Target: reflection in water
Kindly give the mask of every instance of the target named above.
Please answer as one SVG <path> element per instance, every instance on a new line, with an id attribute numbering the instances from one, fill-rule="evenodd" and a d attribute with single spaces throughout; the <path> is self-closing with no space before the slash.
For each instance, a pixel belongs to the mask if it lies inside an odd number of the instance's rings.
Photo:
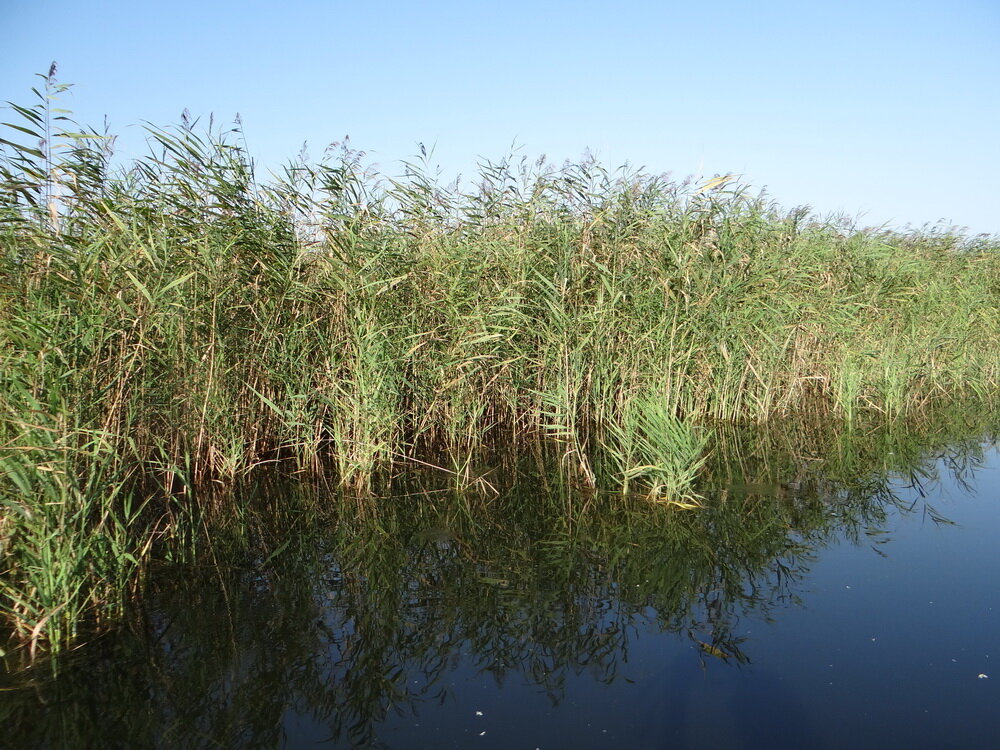
<path id="1" fill-rule="evenodd" d="M 377 502 L 338 500 L 315 488 L 269 489 L 261 513 L 248 512 L 243 526 L 218 540 L 206 563 L 174 577 L 160 576 L 128 629 L 94 644 L 55 680 L 31 673 L 12 679 L 0 705 L 7 741 L 16 746 L 77 746 L 250 747 L 296 744 L 299 731 L 333 744 L 379 746 L 381 725 L 410 717 L 415 725 L 435 707 L 460 702 L 459 687 L 474 678 L 499 688 L 527 685 L 553 708 L 567 700 L 569 681 L 613 685 L 628 681 L 637 639 L 667 638 L 672 670 L 650 686 L 649 698 L 700 726 L 698 737 L 678 724 L 675 739 L 711 739 L 710 713 L 694 682 L 672 683 L 693 670 L 703 674 L 756 668 L 748 623 L 769 621 L 800 601 L 802 582 L 825 545 L 845 539 L 883 549 L 891 513 L 921 513 L 941 523 L 947 520 L 926 503 L 902 502 L 935 484 L 942 469 L 959 481 L 970 481 L 983 460 L 979 437 L 961 442 L 946 434 L 948 448 L 931 449 L 932 439 L 898 431 L 824 433 L 795 425 L 773 432 L 719 432 L 701 485 L 705 508 L 682 512 L 610 494 L 580 492 L 559 472 L 525 467 L 492 475 L 500 494 L 478 495 L 410 485 Z M 781 731 L 804 742 L 808 732 L 790 714 Z M 768 699 L 795 705 L 776 676 Z M 755 706 L 739 715 L 769 717 L 768 706 Z M 399 741 L 399 745 L 434 745 L 433 739 Z M 217 564 L 221 558 L 246 564 Z"/>

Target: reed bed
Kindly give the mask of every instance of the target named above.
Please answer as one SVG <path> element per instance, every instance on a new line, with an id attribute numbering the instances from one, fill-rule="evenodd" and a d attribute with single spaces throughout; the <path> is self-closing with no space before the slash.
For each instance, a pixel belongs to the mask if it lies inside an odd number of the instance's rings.
<path id="1" fill-rule="evenodd" d="M 372 171 L 359 153 L 343 146 L 315 163 L 297 159 L 266 183 L 258 182 L 239 131 L 190 122 L 149 130 L 149 156 L 116 164 L 110 135 L 78 126 L 52 104 L 65 89 L 51 70 L 28 106 L 11 105 L 16 118 L 0 145 L 0 611 L 21 643 L 60 648 L 81 629 L 115 617 L 151 555 L 189 540 L 203 511 L 231 512 L 234 501 L 218 495 L 257 468 L 275 462 L 304 471 L 324 471 L 349 493 L 369 494 L 379 479 L 428 462 L 470 484 L 482 481 L 470 468 L 482 447 L 548 447 L 582 486 L 602 484 L 596 464 L 620 486 L 668 502 L 689 505 L 713 422 L 760 422 L 806 410 L 842 420 L 907 418 L 948 403 L 993 403 L 1000 383 L 1000 241 L 943 231 L 861 230 L 780 208 L 746 186 L 721 178 L 701 187 L 626 169 L 610 171 L 590 160 L 558 166 L 510 158 L 482 164 L 472 187 L 442 184 L 424 153 L 393 179 Z"/>

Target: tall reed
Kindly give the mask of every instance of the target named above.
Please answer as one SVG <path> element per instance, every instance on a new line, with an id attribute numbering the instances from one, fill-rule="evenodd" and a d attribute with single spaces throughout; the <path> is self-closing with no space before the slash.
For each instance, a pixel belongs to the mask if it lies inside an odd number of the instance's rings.
<path id="1" fill-rule="evenodd" d="M 806 410 L 849 421 L 873 415 L 895 420 L 953 401 L 995 402 L 1000 375 L 1000 264 L 997 238 L 966 238 L 947 231 L 862 230 L 780 209 L 745 186 L 721 180 L 702 187 L 623 169 L 611 172 L 591 160 L 560 166 L 509 158 L 483 164 L 475 185 L 442 185 L 424 153 L 393 180 L 374 172 L 347 146 L 317 163 L 294 161 L 268 183 L 258 182 L 238 132 L 190 122 L 149 130 L 150 155 L 116 166 L 109 134 L 77 126 L 52 105 L 64 89 L 50 70 L 33 106 L 12 105 L 18 120 L 0 145 L 0 493 L 2 613 L 25 641 L 57 647 L 68 642 L 79 619 L 112 616 L 160 540 L 188 539 L 195 512 L 227 509 L 205 499 L 262 465 L 281 460 L 303 470 L 328 470 L 347 492 L 366 493 L 383 477 L 421 461 L 474 481 L 470 467 L 481 446 L 550 446 L 579 483 L 598 485 L 595 465 L 610 467 L 618 484 L 668 502 L 689 503 L 712 420 L 761 422 Z"/>

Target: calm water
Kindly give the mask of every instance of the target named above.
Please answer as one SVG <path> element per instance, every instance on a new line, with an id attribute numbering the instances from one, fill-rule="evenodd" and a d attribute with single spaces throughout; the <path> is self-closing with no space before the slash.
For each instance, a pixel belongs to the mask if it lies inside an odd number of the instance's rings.
<path id="1" fill-rule="evenodd" d="M 835 438 L 808 447 L 743 444 L 708 472 L 706 509 L 682 513 L 583 494 L 557 476 L 524 478 L 494 495 L 462 496 L 447 492 L 399 497 L 309 522 L 283 521 L 292 542 L 268 560 L 195 569 L 153 591 L 128 628 L 91 646 L 55 680 L 42 676 L 8 678 L 0 709 L 8 746 L 512 748 L 989 748 L 1000 746 L 1000 459 L 995 446 L 977 439 L 941 449 L 884 436 L 857 444 Z"/>

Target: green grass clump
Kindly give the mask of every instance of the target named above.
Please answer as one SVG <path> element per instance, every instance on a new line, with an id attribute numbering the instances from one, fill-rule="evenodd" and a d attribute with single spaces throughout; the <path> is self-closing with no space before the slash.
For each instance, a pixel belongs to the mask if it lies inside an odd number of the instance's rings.
<path id="1" fill-rule="evenodd" d="M 512 160 L 483 164 L 474 188 L 444 187 L 421 160 L 394 181 L 374 173 L 349 148 L 316 164 L 293 162 L 267 185 L 257 181 L 239 134 L 190 124 L 149 131 L 150 155 L 115 167 L 108 135 L 75 126 L 51 104 L 65 88 L 49 72 L 36 105 L 14 108 L 21 121 L 0 150 L 0 574 L 3 614 L 24 640 L 64 645 L 82 617 L 112 617 L 159 539 L 187 538 L 195 511 L 226 510 L 207 490 L 231 487 L 255 468 L 281 459 L 303 470 L 327 470 L 350 492 L 367 493 L 378 479 L 417 461 L 440 463 L 461 476 L 481 447 L 555 446 L 566 468 L 588 485 L 600 484 L 594 463 L 612 467 L 618 484 L 669 502 L 690 503 L 711 421 L 761 421 L 806 410 L 851 422 L 867 415 L 898 419 L 950 402 L 994 400 L 1000 380 L 1000 262 L 995 238 L 970 240 L 948 232 L 859 231 L 778 207 L 723 179 L 701 188 L 627 170 L 612 173 L 590 161 L 558 167 Z"/>
<path id="2" fill-rule="evenodd" d="M 617 467 L 626 490 L 634 480 L 646 486 L 649 498 L 663 498 L 679 506 L 690 507 L 697 499 L 692 492 L 692 487 L 706 459 L 705 450 L 708 440 L 689 424 L 679 419 L 669 411 L 663 400 L 658 399 L 641 402 L 638 398 L 628 403 L 619 421 L 608 425 L 606 450 Z"/>

